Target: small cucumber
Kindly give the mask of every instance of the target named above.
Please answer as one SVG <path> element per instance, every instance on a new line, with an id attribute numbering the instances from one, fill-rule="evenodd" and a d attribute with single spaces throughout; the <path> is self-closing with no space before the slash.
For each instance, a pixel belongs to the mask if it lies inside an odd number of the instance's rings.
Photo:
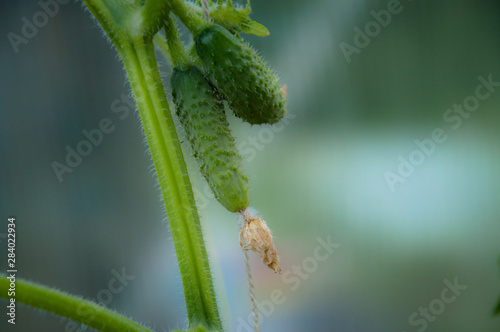
<path id="1" fill-rule="evenodd" d="M 206 79 L 198 67 L 192 65 L 187 70 L 174 69 L 171 78 L 172 95 L 176 106 L 176 111 L 179 121 L 183 127 L 187 138 L 200 165 L 200 171 L 210 186 L 217 200 L 227 209 L 232 212 L 241 211 L 249 205 L 248 190 L 248 179 L 244 172 L 241 156 L 235 146 L 224 111 L 223 104 L 216 98 L 214 89 Z"/>
<path id="2" fill-rule="evenodd" d="M 196 50 L 203 67 L 210 78 L 226 98 L 235 115 L 252 124 L 275 123 L 284 117 L 286 109 L 286 99 L 280 88 L 278 77 L 268 68 L 263 60 L 251 46 L 219 25 L 212 25 L 198 34 L 195 39 Z"/>

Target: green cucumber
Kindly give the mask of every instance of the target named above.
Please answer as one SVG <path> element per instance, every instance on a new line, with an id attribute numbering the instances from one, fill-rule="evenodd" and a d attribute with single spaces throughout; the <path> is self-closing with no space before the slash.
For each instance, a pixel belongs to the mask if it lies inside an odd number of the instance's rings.
<path id="1" fill-rule="evenodd" d="M 175 103 L 177 116 L 184 129 L 186 137 L 190 143 L 195 157 L 200 165 L 200 171 L 206 180 L 218 201 L 228 210 L 232 212 L 241 211 L 249 205 L 248 190 L 248 178 L 244 171 L 241 156 L 235 146 L 224 111 L 224 105 L 216 98 L 214 89 L 206 79 L 198 67 L 193 65 L 184 70 L 174 68 L 171 78 L 172 95 Z"/>
<path id="2" fill-rule="evenodd" d="M 278 77 L 268 68 L 263 60 L 251 46 L 219 25 L 213 25 L 200 32 L 195 38 L 195 45 L 198 56 L 207 74 L 219 90 L 223 93 L 235 115 L 252 124 L 275 123 L 284 117 L 286 109 L 286 99 L 280 87 Z"/>

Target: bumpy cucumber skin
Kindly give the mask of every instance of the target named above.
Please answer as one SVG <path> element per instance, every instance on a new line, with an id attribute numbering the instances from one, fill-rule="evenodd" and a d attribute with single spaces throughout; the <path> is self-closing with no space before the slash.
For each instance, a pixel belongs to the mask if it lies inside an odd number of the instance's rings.
<path id="1" fill-rule="evenodd" d="M 196 50 L 205 71 L 218 88 L 225 96 L 234 114 L 251 124 L 275 123 L 284 117 L 286 109 L 286 99 L 281 90 L 278 78 L 266 65 L 262 59 L 252 47 L 219 25 L 212 25 L 201 32 L 195 39 Z"/>
<path id="2" fill-rule="evenodd" d="M 229 211 L 236 212 L 248 207 L 249 203 L 248 192 L 248 178 L 244 171 L 241 156 L 235 146 L 224 111 L 222 103 L 216 99 L 213 88 L 206 79 L 198 67 L 192 66 L 186 70 L 174 69 L 171 78 L 172 95 L 176 106 L 176 111 L 179 121 L 183 127 L 194 154 L 200 165 L 200 171 L 211 188 L 217 200 Z"/>

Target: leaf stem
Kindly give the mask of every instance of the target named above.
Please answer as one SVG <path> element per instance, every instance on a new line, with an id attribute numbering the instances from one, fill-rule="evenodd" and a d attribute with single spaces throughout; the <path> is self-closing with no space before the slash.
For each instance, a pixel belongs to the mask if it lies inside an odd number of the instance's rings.
<path id="1" fill-rule="evenodd" d="M 16 303 L 20 303 L 53 313 L 60 316 L 67 318 L 103 332 L 135 331 L 140 332 L 153 331 L 113 311 L 94 303 L 45 286 L 40 285 L 19 279 L 15 279 L 15 297 Z M 9 289 L 10 281 L 4 274 L 0 274 L 0 289 L 5 290 Z M 0 297 L 9 299 L 7 291 L 1 291 Z"/>

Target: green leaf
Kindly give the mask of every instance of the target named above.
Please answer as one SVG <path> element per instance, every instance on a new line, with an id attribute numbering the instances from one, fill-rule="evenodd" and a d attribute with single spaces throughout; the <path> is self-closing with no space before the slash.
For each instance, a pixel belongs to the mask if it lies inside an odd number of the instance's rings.
<path id="1" fill-rule="evenodd" d="M 242 32 L 262 37 L 268 36 L 270 34 L 266 27 L 259 23 L 255 21 L 251 21 L 246 25 L 242 25 L 243 28 Z"/>
<path id="2" fill-rule="evenodd" d="M 243 9 L 235 7 L 226 2 L 226 5 L 218 5 L 210 9 L 210 16 L 216 24 L 218 24 L 229 30 L 242 32 L 252 34 L 259 36 L 265 36 L 269 35 L 269 31 L 262 25 L 250 19 L 249 16 L 251 12 L 251 8 L 248 6 Z"/>
<path id="3" fill-rule="evenodd" d="M 210 19 L 215 23 L 231 31 L 243 32 L 244 33 L 256 35 L 262 37 L 269 35 L 269 32 L 266 27 L 259 23 L 251 20 L 249 16 L 251 12 L 250 1 L 245 8 L 238 7 L 233 5 L 232 1 L 227 0 L 224 4 L 222 0 L 218 0 L 216 4 L 210 1 L 209 8 Z M 201 5 L 197 3 L 191 3 L 190 9 L 198 13 L 198 16 L 202 16 L 202 10 Z M 193 31 L 189 26 L 188 28 L 193 32 Z"/>

